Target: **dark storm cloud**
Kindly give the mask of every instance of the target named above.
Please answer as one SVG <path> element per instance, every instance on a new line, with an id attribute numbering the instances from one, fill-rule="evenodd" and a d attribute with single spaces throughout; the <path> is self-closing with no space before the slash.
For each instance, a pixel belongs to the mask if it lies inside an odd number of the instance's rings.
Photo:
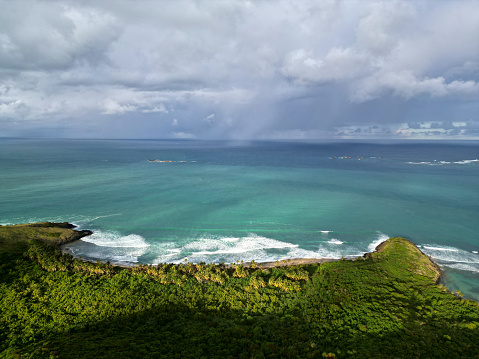
<path id="1" fill-rule="evenodd" d="M 0 135 L 33 135 L 96 137 L 262 138 L 310 138 L 330 135 L 335 127 L 431 121 L 467 121 L 469 128 L 476 128 L 479 92 L 479 3 L 475 1 L 438 2 L 434 1 L 210 1 L 49 1 L 0 1 Z"/>

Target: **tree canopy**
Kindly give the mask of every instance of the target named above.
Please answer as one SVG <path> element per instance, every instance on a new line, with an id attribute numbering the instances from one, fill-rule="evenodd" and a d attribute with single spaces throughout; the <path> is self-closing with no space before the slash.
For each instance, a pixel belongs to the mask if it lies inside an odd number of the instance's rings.
<path id="1" fill-rule="evenodd" d="M 391 238 L 364 258 L 323 263 L 264 268 L 260 265 L 188 263 L 181 264 L 141 265 L 130 268 L 124 268 L 105 263 L 91 263 L 62 253 L 51 238 L 59 238 L 72 229 L 53 226 L 0 226 L 0 357 L 13 358 L 316 358 L 470 358 L 479 356 L 479 307 L 477 302 L 463 299 L 460 293 L 449 293 L 444 286 L 437 283 L 439 268 L 410 242 L 402 238 Z"/>

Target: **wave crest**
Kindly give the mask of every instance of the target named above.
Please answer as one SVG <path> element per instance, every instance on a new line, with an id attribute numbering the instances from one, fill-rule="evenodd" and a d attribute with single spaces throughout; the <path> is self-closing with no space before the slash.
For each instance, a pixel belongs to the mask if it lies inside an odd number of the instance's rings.
<path id="1" fill-rule="evenodd" d="M 441 166 L 446 165 L 462 165 L 475 164 L 479 164 L 479 159 L 471 159 L 473 160 L 469 160 L 449 161 L 445 161 L 441 160 L 441 161 L 436 160 L 430 161 L 412 162 L 405 162 L 406 164 L 417 165 Z"/>
<path id="2" fill-rule="evenodd" d="M 83 242 L 88 242 L 102 247 L 123 248 L 146 248 L 150 246 L 141 235 L 133 234 L 123 236 L 117 232 L 109 231 L 104 232 L 97 229 L 92 235 L 82 238 Z"/>

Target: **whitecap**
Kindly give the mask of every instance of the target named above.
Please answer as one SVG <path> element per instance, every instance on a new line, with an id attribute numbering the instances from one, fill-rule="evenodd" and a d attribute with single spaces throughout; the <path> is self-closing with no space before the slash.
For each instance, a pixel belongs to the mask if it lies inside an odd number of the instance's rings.
<path id="1" fill-rule="evenodd" d="M 154 245 L 151 249 L 156 255 L 154 262 L 155 264 L 165 262 L 181 263 L 186 257 L 189 262 L 196 263 L 201 262 L 216 263 L 223 262 L 230 263 L 238 261 L 243 261 L 248 262 L 252 260 L 259 262 L 265 262 L 295 258 L 320 258 L 323 256 L 319 253 L 302 249 L 296 244 L 281 241 L 253 234 L 250 234 L 244 237 L 218 237 L 208 236 L 194 240 L 180 247 L 170 248 L 179 245 L 172 242 L 168 243 L 164 243 L 159 246 Z"/>
<path id="2" fill-rule="evenodd" d="M 464 165 L 478 163 L 479 159 L 473 159 L 471 160 L 461 160 L 452 162 L 450 161 L 439 160 L 435 160 L 431 162 L 426 161 L 416 162 L 405 162 L 406 164 L 419 165 L 427 165 L 434 166 L 451 165 L 455 164 Z"/>
<path id="3" fill-rule="evenodd" d="M 423 164 L 428 165 L 432 163 L 430 162 L 405 162 L 406 164 L 419 165 L 425 165 Z"/>
<path id="4" fill-rule="evenodd" d="M 442 251 L 447 251 L 458 252 L 459 250 L 455 248 L 449 247 L 437 247 L 427 246 L 425 245 L 421 247 L 427 250 Z"/>
<path id="5" fill-rule="evenodd" d="M 344 243 L 344 242 L 334 238 L 333 238 L 327 242 L 331 244 L 340 245 Z"/>
<path id="6" fill-rule="evenodd" d="M 236 242 L 240 240 L 240 238 L 234 237 L 230 237 L 226 238 L 222 238 L 223 241 L 228 242 Z"/>
<path id="7" fill-rule="evenodd" d="M 239 237 L 201 238 L 198 240 L 186 244 L 183 248 L 186 250 L 190 250 L 199 254 L 219 254 L 242 253 L 256 250 L 275 249 L 279 249 L 297 247 L 297 245 L 272 239 L 254 234 L 251 234 L 245 237 Z"/>
<path id="8" fill-rule="evenodd" d="M 462 270 L 466 271 L 479 273 L 479 266 L 477 265 L 461 263 L 454 263 L 452 264 L 444 264 L 445 267 L 447 267 L 455 269 Z"/>
<path id="9" fill-rule="evenodd" d="M 167 249 L 168 252 L 172 252 L 171 254 L 173 255 L 179 253 L 181 253 L 181 249 Z"/>
<path id="10" fill-rule="evenodd" d="M 122 248 L 126 247 L 139 248 L 146 248 L 150 246 L 141 235 L 133 234 L 123 236 L 117 232 L 109 231 L 104 232 L 99 230 L 95 230 L 93 234 L 82 238 L 82 241 L 91 243 L 101 247 Z"/>
<path id="11" fill-rule="evenodd" d="M 378 231 L 377 237 L 375 240 L 368 245 L 368 250 L 369 252 L 373 252 L 375 251 L 377 246 L 388 239 L 389 239 L 389 236 L 383 233 L 379 232 Z"/>
<path id="12" fill-rule="evenodd" d="M 428 255 L 435 259 L 442 264 L 460 263 L 479 264 L 479 257 L 474 253 L 464 250 L 448 246 L 434 245 L 423 245 L 423 252 Z"/>
<path id="13" fill-rule="evenodd" d="M 470 164 L 479 162 L 479 159 L 476 159 L 472 160 L 463 160 L 455 162 L 453 163 L 458 164 Z"/>

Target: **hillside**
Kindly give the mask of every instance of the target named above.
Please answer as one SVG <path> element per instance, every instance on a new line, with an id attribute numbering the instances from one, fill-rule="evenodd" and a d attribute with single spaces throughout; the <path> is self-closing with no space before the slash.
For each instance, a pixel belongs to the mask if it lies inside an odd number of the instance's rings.
<path id="1" fill-rule="evenodd" d="M 61 253 L 56 245 L 87 233 L 72 234 L 73 230 L 66 224 L 43 224 L 37 225 L 0 227 L 0 357 L 9 358 L 316 358 L 470 358 L 479 356 L 479 303 L 461 298 L 459 293 L 451 294 L 441 285 L 436 285 L 441 270 L 411 242 L 402 238 L 391 238 L 379 246 L 375 252 L 354 260 L 265 268 L 258 266 L 198 264 L 188 263 L 179 265 L 139 266 L 127 269 L 103 263 L 88 263 Z"/>

